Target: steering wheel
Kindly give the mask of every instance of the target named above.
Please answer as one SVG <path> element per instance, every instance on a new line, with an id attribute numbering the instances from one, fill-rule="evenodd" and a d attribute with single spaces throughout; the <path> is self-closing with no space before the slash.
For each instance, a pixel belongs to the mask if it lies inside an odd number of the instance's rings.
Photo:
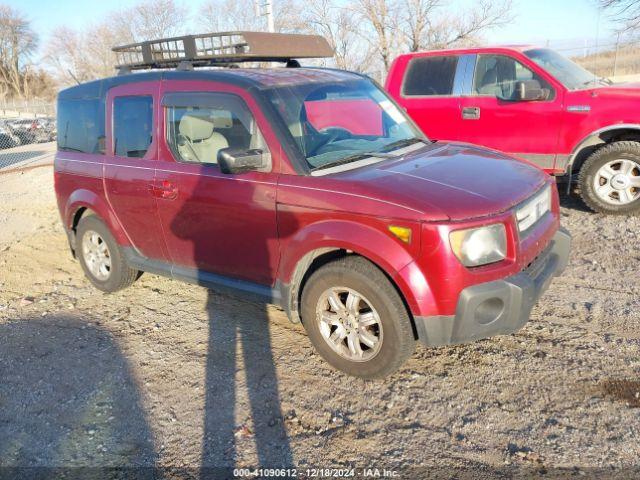
<path id="1" fill-rule="evenodd" d="M 318 131 L 319 133 L 325 135 L 329 135 L 323 145 L 327 145 L 336 141 L 345 139 L 351 137 L 352 133 L 345 129 L 340 127 L 327 127 Z"/>

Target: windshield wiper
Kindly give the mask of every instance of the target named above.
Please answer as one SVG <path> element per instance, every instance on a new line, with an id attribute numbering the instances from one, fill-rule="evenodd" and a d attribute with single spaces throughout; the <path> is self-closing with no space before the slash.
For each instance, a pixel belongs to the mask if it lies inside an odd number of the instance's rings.
<path id="1" fill-rule="evenodd" d="M 402 139 L 388 144 L 384 146 L 381 152 L 387 152 L 420 142 L 426 143 L 424 140 L 418 137 L 414 137 L 412 138 Z"/>
<path id="2" fill-rule="evenodd" d="M 388 159 L 398 158 L 397 155 L 385 152 L 377 151 L 371 151 L 369 152 L 360 152 L 326 164 L 314 168 L 313 170 L 320 170 L 329 168 L 353 162 L 362 159 L 370 157 L 390 158 Z"/>

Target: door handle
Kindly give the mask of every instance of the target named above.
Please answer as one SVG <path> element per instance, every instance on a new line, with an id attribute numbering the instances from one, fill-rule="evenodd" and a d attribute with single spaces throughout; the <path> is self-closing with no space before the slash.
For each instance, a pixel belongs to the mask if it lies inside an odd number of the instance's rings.
<path id="1" fill-rule="evenodd" d="M 158 184 L 154 183 L 149 185 L 149 189 L 153 196 L 159 198 L 172 200 L 177 198 L 179 190 L 176 184 L 172 182 L 167 180 L 163 180 Z"/>
<path id="2" fill-rule="evenodd" d="M 462 119 L 474 119 L 472 120 L 480 119 L 480 108 L 478 107 L 464 107 L 462 110 Z"/>

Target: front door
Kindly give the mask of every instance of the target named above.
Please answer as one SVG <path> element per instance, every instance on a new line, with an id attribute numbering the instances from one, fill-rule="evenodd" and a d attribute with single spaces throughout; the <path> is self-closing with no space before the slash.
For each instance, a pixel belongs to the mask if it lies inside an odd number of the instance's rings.
<path id="1" fill-rule="evenodd" d="M 154 181 L 154 172 L 158 157 L 158 138 L 153 123 L 159 109 L 158 82 L 144 82 L 129 85 L 125 85 L 111 89 L 107 95 L 106 154 L 104 165 L 104 184 L 107 198 L 112 209 L 138 254 L 150 259 L 167 260 L 157 210 L 156 199 L 151 188 Z"/>
<path id="2" fill-rule="evenodd" d="M 158 209 L 170 258 L 174 265 L 190 270 L 205 281 L 207 273 L 267 285 L 273 285 L 279 256 L 276 216 L 276 186 L 277 176 L 272 165 L 261 172 L 249 172 L 238 174 L 223 174 L 217 163 L 218 153 L 223 149 L 260 149 L 268 154 L 269 148 L 262 134 L 264 124 L 258 125 L 254 101 L 242 91 L 234 92 L 232 87 L 210 82 L 203 83 L 202 87 L 180 88 L 179 84 L 165 82 L 162 93 L 163 137 L 156 181 L 158 187 L 171 192 L 166 197 L 159 199 Z"/>
<path id="3" fill-rule="evenodd" d="M 562 111 L 562 103 L 561 92 L 520 62 L 506 55 L 492 54 L 483 54 L 477 56 L 470 95 L 461 97 L 460 112 L 462 123 L 459 139 L 465 141 L 517 155 L 527 159 L 548 170 L 553 169 L 561 125 Z M 516 82 L 537 79 L 548 92 L 546 100 L 530 101 L 519 101 L 516 97 Z"/>

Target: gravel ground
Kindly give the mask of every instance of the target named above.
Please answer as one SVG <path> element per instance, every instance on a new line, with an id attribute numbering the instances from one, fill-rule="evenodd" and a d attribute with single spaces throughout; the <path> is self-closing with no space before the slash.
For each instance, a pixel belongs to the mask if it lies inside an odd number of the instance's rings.
<path id="1" fill-rule="evenodd" d="M 397 374 L 375 383 L 352 378 L 332 370 L 313 351 L 302 328 L 289 323 L 282 311 L 149 274 L 125 291 L 107 296 L 92 288 L 69 253 L 55 205 L 50 166 L 0 176 L 0 466 L 59 467 L 156 466 L 161 475 L 179 478 L 203 474 L 218 478 L 229 475 L 207 467 L 297 467 L 299 476 L 312 476 L 307 468 L 376 468 L 396 471 L 396 478 L 574 477 L 640 477 L 640 218 L 606 217 L 587 212 L 577 200 L 563 199 L 563 223 L 575 237 L 572 258 L 565 275 L 556 279 L 521 332 L 460 346 L 429 349 L 421 347 Z"/>

